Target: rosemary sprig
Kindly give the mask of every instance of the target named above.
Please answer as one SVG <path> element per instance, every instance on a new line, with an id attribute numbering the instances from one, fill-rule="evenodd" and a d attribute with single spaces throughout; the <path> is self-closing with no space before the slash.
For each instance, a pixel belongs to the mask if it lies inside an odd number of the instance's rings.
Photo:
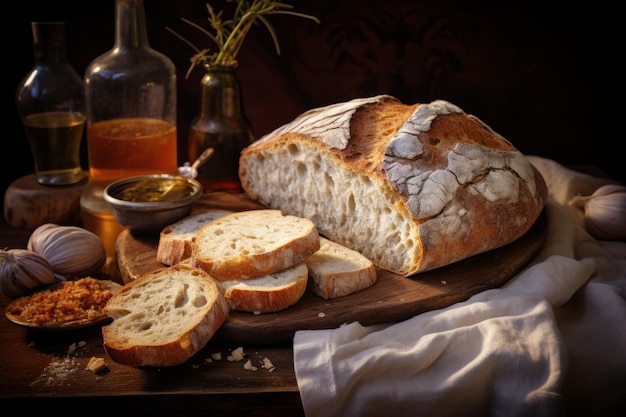
<path id="1" fill-rule="evenodd" d="M 259 22 L 265 26 L 272 38 L 277 54 L 280 55 L 280 48 L 277 36 L 273 27 L 267 18 L 268 16 L 282 14 L 308 19 L 320 23 L 316 17 L 306 14 L 293 11 L 293 6 L 287 3 L 273 0 L 225 0 L 229 3 L 237 2 L 232 18 L 224 20 L 223 10 L 217 12 L 208 2 L 206 5 L 209 15 L 208 21 L 211 31 L 185 18 L 180 19 L 209 37 L 217 49 L 213 51 L 209 48 L 200 48 L 169 27 L 165 28 L 192 48 L 196 52 L 190 59 L 191 64 L 186 76 L 187 78 L 197 65 L 237 66 L 237 56 L 251 27 Z"/>

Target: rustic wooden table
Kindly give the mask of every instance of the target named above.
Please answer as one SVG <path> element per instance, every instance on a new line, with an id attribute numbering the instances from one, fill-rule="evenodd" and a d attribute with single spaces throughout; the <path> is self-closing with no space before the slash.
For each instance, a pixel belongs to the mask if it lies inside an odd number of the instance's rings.
<path id="1" fill-rule="evenodd" d="M 3 313 L 0 318 L 0 400 L 21 410 L 31 406 L 52 407 L 66 406 L 72 410 L 84 410 L 93 416 L 124 412 L 148 412 L 156 416 L 164 415 L 295 416 L 304 414 L 294 370 L 292 340 L 297 329 L 335 328 L 346 322 L 357 320 L 366 325 L 404 320 L 422 312 L 447 306 L 484 290 L 500 286 L 530 261 L 543 243 L 546 230 L 546 217 L 542 216 L 527 234 L 512 244 L 433 271 L 420 274 L 419 279 L 408 279 L 379 269 L 377 285 L 344 298 L 325 300 L 307 293 L 293 308 L 273 315 L 252 316 L 246 313 L 234 312 L 205 348 L 183 365 L 169 368 L 135 368 L 115 363 L 104 352 L 100 326 L 62 331 L 26 329 L 8 321 Z M 118 256 L 121 249 L 126 259 L 135 260 L 128 268 L 127 275 L 135 275 L 160 265 L 155 263 L 156 239 L 135 237 L 122 234 L 118 240 Z M 196 205 L 197 209 L 208 208 L 253 209 L 259 206 L 238 196 L 214 194 L 204 196 Z M 25 248 L 31 232 L 11 227 L 3 217 L 0 221 L 0 248 Z M 101 373 L 95 374 L 85 369 L 88 361 L 93 356 L 104 358 L 109 368 Z M 230 351 L 241 346 L 246 354 L 245 361 L 227 361 Z M 0 292 L 0 307 L 3 311 L 12 300 Z M 265 357 L 276 367 L 271 371 L 260 366 Z M 255 371 L 243 369 L 247 358 L 259 369 Z M 221 353 L 222 360 L 211 360 L 213 353 Z"/>
<path id="2" fill-rule="evenodd" d="M 176 415 L 195 416 L 231 416 L 274 415 L 299 416 L 304 414 L 294 372 L 292 345 L 239 345 L 212 341 L 198 354 L 184 365 L 168 368 L 135 368 L 115 363 L 107 357 L 103 349 L 100 326 L 68 331 L 34 331 L 13 324 L 2 314 L 0 318 L 0 402 L 8 409 L 24 411 L 36 408 L 40 410 L 55 409 L 78 415 L 96 416 L 144 413 L 154 416 Z M 25 248 L 30 232 L 10 227 L 2 217 L 0 223 L 0 248 Z M 230 352 L 242 346 L 247 357 L 258 369 L 254 371 L 243 369 L 244 361 L 230 361 L 226 359 Z M 108 369 L 96 375 L 85 369 L 88 361 L 93 356 L 105 358 Z M 271 372 L 260 367 L 260 363 L 266 356 L 276 368 Z M 2 313 L 12 300 L 0 292 L 0 306 Z M 215 352 L 221 352 L 222 360 L 208 361 Z M 77 349 L 70 353 L 73 346 Z"/>

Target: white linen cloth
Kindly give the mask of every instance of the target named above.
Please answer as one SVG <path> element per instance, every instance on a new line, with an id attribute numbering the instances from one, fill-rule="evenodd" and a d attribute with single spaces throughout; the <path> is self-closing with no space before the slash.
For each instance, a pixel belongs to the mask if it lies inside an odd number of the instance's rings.
<path id="1" fill-rule="evenodd" d="M 623 409 L 626 390 L 626 243 L 594 240 L 584 229 L 582 212 L 567 205 L 573 195 L 589 195 L 599 186 L 613 181 L 572 171 L 549 159 L 527 156 L 544 176 L 548 186 L 548 236 L 536 259 L 503 287 L 486 291 L 446 308 L 424 313 L 399 323 L 364 327 L 354 321 L 332 330 L 297 331 L 293 340 L 295 373 L 306 416 L 506 416 L 615 415 Z"/>

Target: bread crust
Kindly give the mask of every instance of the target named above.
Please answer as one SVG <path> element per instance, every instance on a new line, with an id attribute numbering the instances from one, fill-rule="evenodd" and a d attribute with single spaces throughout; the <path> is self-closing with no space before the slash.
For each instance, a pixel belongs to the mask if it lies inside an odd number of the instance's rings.
<path id="1" fill-rule="evenodd" d="M 407 105 L 390 96 L 376 96 L 314 109 L 263 137 L 241 153 L 239 174 L 246 196 L 271 208 L 279 209 L 286 213 L 311 219 L 321 234 L 368 257 L 377 267 L 406 276 L 440 267 L 507 244 L 517 239 L 529 230 L 545 206 L 547 190 L 543 177 L 513 145 L 480 120 L 448 102 L 441 100 L 426 104 Z"/>
<path id="2" fill-rule="evenodd" d="M 305 260 L 309 270 L 308 289 L 313 293 L 325 299 L 331 299 L 345 296 L 370 287 L 377 281 L 377 272 L 372 262 L 358 252 L 325 238 L 321 237 L 321 248 Z"/>
<path id="3" fill-rule="evenodd" d="M 192 240 L 192 249 L 191 264 L 205 270 L 215 279 L 220 281 L 253 279 L 284 270 L 304 261 L 304 259 L 319 249 L 320 245 L 319 235 L 314 224 L 308 219 L 283 214 L 280 210 L 265 210 L 261 209 L 233 213 L 219 218 L 199 229 Z M 269 242 L 263 239 L 269 237 Z"/>
<path id="4" fill-rule="evenodd" d="M 106 353 L 116 362 L 136 367 L 143 366 L 162 367 L 178 365 L 185 362 L 203 348 L 228 317 L 230 310 L 226 301 L 215 283 L 205 271 L 180 264 L 167 268 L 163 268 L 144 275 L 127 284 L 110 299 L 103 311 L 114 319 L 111 324 L 102 327 L 103 343 Z M 151 342 L 147 342 L 141 333 L 159 325 L 157 316 L 144 317 L 151 314 L 143 309 L 141 305 L 134 305 L 131 298 L 140 298 L 142 292 L 159 278 L 161 283 L 156 287 L 159 292 L 173 291 L 171 287 L 182 287 L 192 280 L 203 290 L 201 294 L 186 294 L 189 299 L 184 302 L 194 304 L 200 300 L 204 303 L 194 306 L 201 312 L 185 315 L 185 320 L 179 320 L 177 324 L 178 328 L 176 332 L 167 332 L 154 337 Z M 171 317 L 170 306 L 174 311 L 175 306 L 166 305 L 157 300 L 150 300 L 151 304 L 169 311 L 163 314 Z M 181 294 L 176 294 L 168 301 L 181 303 Z M 174 285 L 177 280 L 181 281 L 180 285 Z M 191 286 L 187 286 L 185 291 L 190 291 Z"/>
<path id="5" fill-rule="evenodd" d="M 309 271 L 306 264 L 303 262 L 285 270 L 259 278 L 242 281 L 238 280 L 230 281 L 217 281 L 231 310 L 250 312 L 257 314 L 279 312 L 298 302 L 306 291 Z"/>
<path id="6" fill-rule="evenodd" d="M 192 247 L 192 237 L 199 228 L 212 221 L 224 215 L 232 213 L 232 211 L 215 209 L 208 209 L 208 210 L 196 213 L 181 220 L 165 227 L 160 233 L 157 249 L 157 260 L 165 265 L 171 266 L 176 264 L 191 257 Z"/>

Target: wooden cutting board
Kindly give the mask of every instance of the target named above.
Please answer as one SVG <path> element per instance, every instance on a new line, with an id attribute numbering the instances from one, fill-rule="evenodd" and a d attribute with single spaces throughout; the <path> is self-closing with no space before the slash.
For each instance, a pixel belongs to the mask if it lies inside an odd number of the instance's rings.
<path id="1" fill-rule="evenodd" d="M 504 247 L 466 259 L 451 265 L 406 278 L 377 268 L 378 280 L 372 287 L 347 296 L 329 300 L 325 300 L 307 291 L 299 302 L 287 309 L 276 313 L 255 315 L 251 313 L 233 311 L 214 337 L 228 342 L 268 344 L 291 342 L 293 336 L 297 330 L 312 329 L 331 329 L 356 320 L 363 325 L 370 325 L 402 321 L 424 312 L 445 307 L 467 299 L 477 293 L 501 286 L 521 270 L 533 259 L 545 240 L 547 229 L 547 219 L 544 211 L 529 231 L 518 240 Z M 155 259 L 159 236 L 134 235 L 126 230 L 119 235 L 117 242 L 117 255 L 119 268 L 125 283 L 143 274 L 164 266 Z M 196 202 L 194 212 L 215 208 L 237 211 L 262 208 L 264 207 L 242 196 L 224 193 L 207 193 Z"/>

